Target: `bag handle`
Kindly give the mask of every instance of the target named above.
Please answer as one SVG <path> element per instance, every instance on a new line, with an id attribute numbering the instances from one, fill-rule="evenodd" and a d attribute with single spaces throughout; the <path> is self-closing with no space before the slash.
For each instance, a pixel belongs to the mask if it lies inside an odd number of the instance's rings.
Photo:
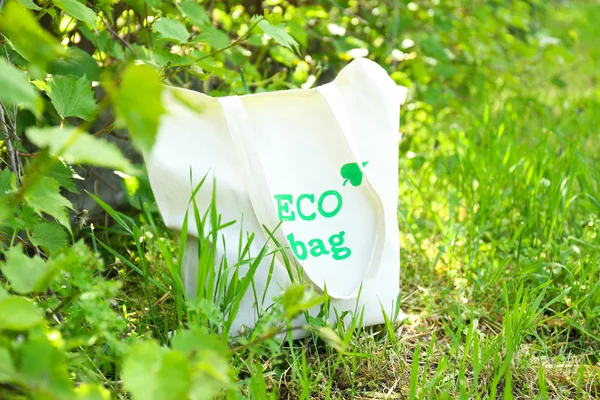
<path id="1" fill-rule="evenodd" d="M 227 122 L 229 134 L 233 144 L 236 157 L 239 163 L 251 204 L 259 224 L 266 226 L 280 244 L 284 246 L 289 244 L 286 237 L 277 220 L 277 211 L 272 201 L 273 196 L 259 155 L 254 144 L 254 138 L 246 110 L 239 96 L 229 96 L 216 99 L 220 103 Z M 292 251 L 285 248 L 288 259 L 294 260 L 295 256 Z M 299 280 L 299 277 L 295 270 L 289 271 L 294 279 Z M 267 232 L 263 231 L 267 243 L 272 239 Z M 276 256 L 283 263 L 280 253 L 276 252 Z"/>
<path id="2" fill-rule="evenodd" d="M 298 260 L 292 251 L 283 229 L 277 218 L 277 212 L 273 200 L 273 194 L 266 176 L 265 171 L 256 147 L 250 121 L 240 96 L 227 96 L 218 99 L 227 122 L 229 132 L 240 168 L 243 175 L 247 191 L 257 220 L 271 231 L 279 243 L 284 246 L 288 259 L 293 260 L 303 269 L 305 277 L 316 287 L 323 291 L 323 283 L 316 283 L 306 271 L 302 262 Z M 317 89 L 325 99 L 337 122 L 354 160 L 358 165 L 369 188 L 377 201 L 379 221 L 377 225 L 376 240 L 368 270 L 359 284 L 349 293 L 336 293 L 328 289 L 329 296 L 336 299 L 347 299 L 356 298 L 364 281 L 374 276 L 380 265 L 382 252 L 385 242 L 385 220 L 383 212 L 383 203 L 362 165 L 358 156 L 358 152 L 346 118 L 341 97 L 334 84 L 322 85 Z M 270 240 L 269 234 L 265 233 L 266 241 Z M 298 279 L 294 270 L 290 272 Z M 280 260 L 281 255 L 276 253 Z"/>
<path id="3" fill-rule="evenodd" d="M 370 265 L 365 275 L 364 280 L 368 280 L 374 277 L 379 269 L 386 240 L 386 224 L 384 204 L 379 194 L 381 192 L 374 186 L 374 182 L 370 177 L 370 173 L 365 169 L 352 132 L 344 105 L 343 99 L 334 82 L 317 87 L 318 92 L 323 96 L 332 112 L 339 126 L 346 143 L 355 163 L 357 164 L 363 176 L 363 182 L 365 182 L 376 202 L 377 206 L 377 214 L 378 218 L 377 225 L 375 244 L 371 258 Z M 354 290 L 357 291 L 360 289 L 360 285 Z"/>

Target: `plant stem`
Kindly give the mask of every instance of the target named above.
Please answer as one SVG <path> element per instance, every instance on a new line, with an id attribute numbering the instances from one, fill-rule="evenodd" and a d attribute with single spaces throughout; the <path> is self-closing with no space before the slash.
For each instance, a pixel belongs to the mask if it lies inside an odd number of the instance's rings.
<path id="1" fill-rule="evenodd" d="M 10 136 L 8 124 L 7 124 L 4 112 L 4 104 L 0 101 L 0 126 L 2 130 L 4 137 L 4 142 L 8 152 L 11 170 L 14 172 L 17 177 L 18 182 L 20 185 L 20 177 L 18 173 L 19 171 L 17 158 L 18 156 L 16 150 L 14 149 L 12 141 Z"/>

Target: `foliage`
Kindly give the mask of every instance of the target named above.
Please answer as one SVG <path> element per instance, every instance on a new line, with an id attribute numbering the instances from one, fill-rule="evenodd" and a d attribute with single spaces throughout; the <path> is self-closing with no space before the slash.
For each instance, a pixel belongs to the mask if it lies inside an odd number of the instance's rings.
<path id="1" fill-rule="evenodd" d="M 354 398 L 382 391 L 379 381 L 411 398 L 482 398 L 502 391 L 507 398 L 520 393 L 544 398 L 554 371 L 541 361 L 548 358 L 557 365 L 570 352 L 580 357 L 577 372 L 560 385 L 561 396 L 598 397 L 596 361 L 600 353 L 600 296 L 597 235 L 599 205 L 595 135 L 599 96 L 581 76 L 596 78 L 591 56 L 600 11 L 566 2 L 555 11 L 544 1 L 401 0 L 299 1 L 266 0 L 258 9 L 256 1 L 151 1 L 5 0 L 0 9 L 0 291 L 0 397 L 54 399 L 157 398 L 332 398 Z M 329 328 L 323 315 L 306 326 L 322 341 L 283 344 L 276 337 L 289 331 L 291 319 L 325 298 L 307 296 L 305 286 L 291 286 L 252 332 L 233 340 L 225 334 L 252 276 L 234 276 L 239 284 L 198 292 L 196 301 L 185 298 L 179 274 L 183 251 L 158 220 L 143 169 L 111 142 L 124 129 L 138 153 L 150 151 L 163 109 L 161 96 L 164 84 L 200 90 L 214 96 L 311 87 L 330 80 L 350 59 L 366 56 L 383 65 L 397 83 L 409 87 L 410 97 L 402 116 L 401 181 L 405 300 L 414 316 L 404 326 L 419 342 L 405 340 L 391 323 L 368 333 L 361 329 L 358 316 Z M 76 171 L 97 167 L 115 170 L 133 208 L 126 213 L 90 193 L 78 193 Z M 71 196 L 91 196 L 113 222 L 89 221 L 85 209 L 76 209 Z M 215 231 L 202 239 L 201 276 L 213 280 Z M 218 220 L 217 202 L 205 211 L 193 206 L 197 226 Z M 566 72 L 576 59 L 585 63 L 577 77 Z M 273 256 L 265 251 L 243 261 L 255 268 L 262 257 Z M 535 367 L 534 380 L 516 380 Z M 566 99 L 570 84 L 582 96 Z"/>

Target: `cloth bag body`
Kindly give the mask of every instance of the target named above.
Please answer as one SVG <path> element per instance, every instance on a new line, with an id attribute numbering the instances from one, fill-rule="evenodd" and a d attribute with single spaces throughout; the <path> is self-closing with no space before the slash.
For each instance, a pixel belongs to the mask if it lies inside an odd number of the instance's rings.
<path id="1" fill-rule="evenodd" d="M 237 262 L 240 231 L 255 233 L 250 254 L 255 257 L 266 243 L 273 243 L 273 236 L 283 248 L 276 257 L 265 257 L 255 272 L 253 288 L 245 294 L 231 331 L 233 336 L 246 327 L 252 328 L 261 312 L 270 306 L 294 278 L 308 281 L 315 289 L 327 292 L 338 315 L 345 311 L 362 312 L 363 326 L 384 323 L 384 311 L 390 319 L 397 314 L 400 289 L 400 244 L 397 218 L 399 113 L 406 89 L 397 86 L 382 67 L 367 59 L 357 59 L 348 64 L 332 82 L 313 89 L 298 89 L 266 93 L 216 98 L 188 90 L 171 88 L 165 90 L 164 103 L 167 113 L 162 117 L 154 147 L 145 158 L 151 186 L 160 212 L 167 226 L 175 230 L 181 229 L 193 190 L 203 177 L 209 177 L 194 197 L 201 213 L 209 206 L 213 193 L 212 177 L 215 177 L 217 206 L 223 222 L 237 221 L 219 232 L 222 238 L 217 247 L 216 269 L 224 256 L 230 266 Z M 197 253 L 199 232 L 190 210 L 188 235 L 182 269 L 183 282 L 188 296 L 194 297 L 196 290 L 198 259 Z M 286 258 L 294 265 L 294 273 L 284 266 Z M 242 277 L 247 266 L 239 266 Z"/>

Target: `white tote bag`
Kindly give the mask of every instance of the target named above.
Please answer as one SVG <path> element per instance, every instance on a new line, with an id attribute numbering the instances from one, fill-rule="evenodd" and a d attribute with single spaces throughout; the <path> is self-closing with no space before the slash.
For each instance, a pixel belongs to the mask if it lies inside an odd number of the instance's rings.
<path id="1" fill-rule="evenodd" d="M 209 207 L 213 189 L 211 177 L 215 176 L 217 207 L 224 221 L 237 221 L 220 232 L 225 246 L 219 243 L 215 269 L 225 256 L 230 267 L 237 262 L 240 230 L 255 233 L 251 254 L 255 256 L 270 239 L 263 226 L 271 231 L 301 274 L 317 290 L 326 290 L 338 315 L 345 311 L 362 312 L 364 326 L 384 323 L 384 311 L 390 319 L 396 313 L 400 290 L 399 233 L 397 220 L 399 111 L 407 90 L 396 85 L 383 68 L 368 59 L 357 59 L 348 64 L 332 82 L 313 89 L 303 89 L 217 98 L 186 90 L 170 88 L 165 91 L 164 101 L 167 112 L 161 120 L 156 142 L 146 161 L 150 181 L 160 213 L 169 229 L 181 229 L 193 189 L 207 173 L 209 178 L 195 196 L 200 211 Z M 291 276 L 280 257 L 266 257 L 255 273 L 253 287 L 244 297 L 231 331 L 234 336 L 245 327 L 252 328 L 258 317 L 290 283 Z M 186 291 L 192 298 L 196 292 L 198 230 L 191 216 L 182 274 Z M 194 179 L 190 184 L 190 169 Z"/>

